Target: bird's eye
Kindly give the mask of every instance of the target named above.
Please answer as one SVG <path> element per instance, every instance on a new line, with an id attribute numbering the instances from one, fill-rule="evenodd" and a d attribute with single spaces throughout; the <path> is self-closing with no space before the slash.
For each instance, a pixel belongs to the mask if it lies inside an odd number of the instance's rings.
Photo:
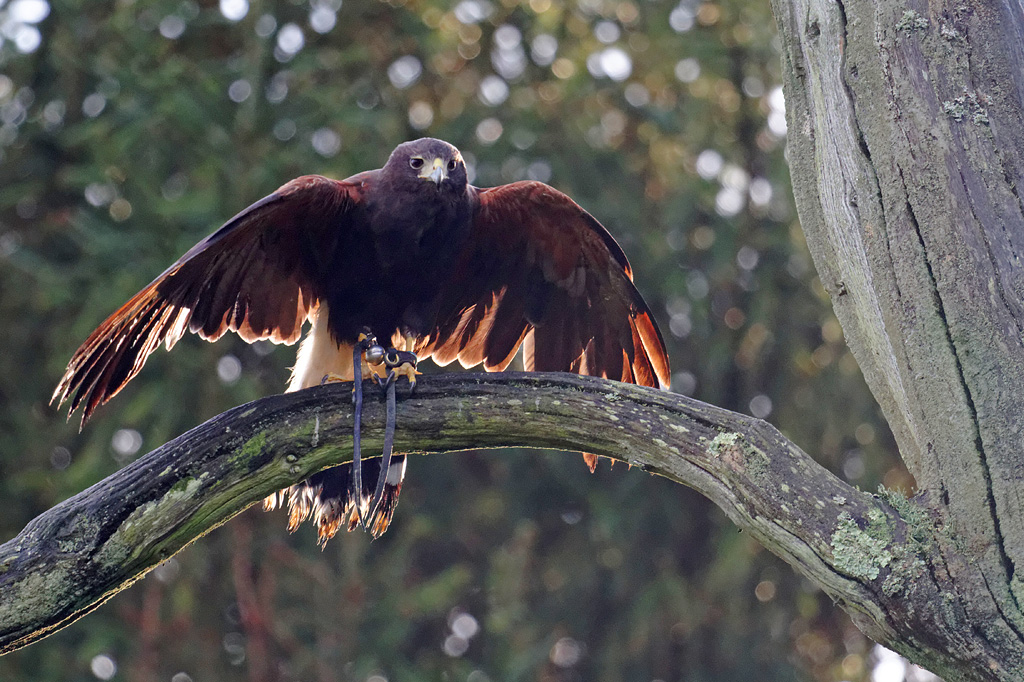
<path id="1" fill-rule="evenodd" d="M 410 160 L 410 166 L 414 169 L 420 169 L 424 164 L 423 158 L 419 157 L 412 157 Z"/>
<path id="2" fill-rule="evenodd" d="M 456 160 L 453 158 L 454 159 L 450 159 L 447 165 L 447 170 L 450 172 L 455 170 L 457 166 Z"/>

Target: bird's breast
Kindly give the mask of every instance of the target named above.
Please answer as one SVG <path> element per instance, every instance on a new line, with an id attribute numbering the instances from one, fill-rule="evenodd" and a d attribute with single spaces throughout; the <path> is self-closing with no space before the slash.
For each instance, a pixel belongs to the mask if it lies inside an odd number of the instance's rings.
<path id="1" fill-rule="evenodd" d="M 375 253 L 384 271 L 411 270 L 430 276 L 451 262 L 461 249 L 468 232 L 468 213 L 447 202 L 437 201 L 416 201 L 404 206 L 402 202 L 397 202 L 388 210 L 380 212 L 370 224 Z"/>
<path id="2" fill-rule="evenodd" d="M 373 202 L 342 250 L 361 254 L 354 259 L 342 257 L 354 267 L 336 271 L 328 296 L 331 311 L 330 320 L 333 336 L 340 339 L 354 338 L 361 329 L 369 328 L 380 338 L 389 338 L 394 331 L 426 332 L 435 321 L 437 301 L 444 291 L 457 259 L 465 248 L 470 222 L 468 202 L 419 197 L 396 193 L 389 202 Z"/>

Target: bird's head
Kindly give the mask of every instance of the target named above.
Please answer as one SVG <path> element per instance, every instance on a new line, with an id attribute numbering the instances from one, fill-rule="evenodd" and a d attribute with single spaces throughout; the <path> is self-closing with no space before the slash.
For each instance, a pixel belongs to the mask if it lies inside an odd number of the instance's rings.
<path id="1" fill-rule="evenodd" d="M 433 138 L 422 138 L 399 145 L 391 155 L 384 169 L 385 173 L 395 179 L 401 179 L 402 185 L 413 188 L 429 186 L 441 191 L 463 192 L 467 184 L 467 177 L 465 164 L 458 149 L 449 143 Z M 423 185 L 424 181 L 431 185 Z"/>

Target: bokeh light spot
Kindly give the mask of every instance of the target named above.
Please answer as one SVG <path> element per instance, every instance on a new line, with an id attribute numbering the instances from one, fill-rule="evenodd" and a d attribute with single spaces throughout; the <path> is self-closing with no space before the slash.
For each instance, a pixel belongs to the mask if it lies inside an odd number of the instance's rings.
<path id="1" fill-rule="evenodd" d="M 570 637 L 563 637 L 556 642 L 549 653 L 549 657 L 552 663 L 558 667 L 563 668 L 568 668 L 577 664 L 582 658 L 584 652 L 582 643 Z"/>
<path id="2" fill-rule="evenodd" d="M 115 432 L 112 438 L 111 444 L 116 456 L 128 457 L 137 453 L 143 444 L 143 440 L 141 434 L 137 430 L 133 429 L 123 428 Z"/>
<path id="3" fill-rule="evenodd" d="M 409 109 L 409 122 L 412 127 L 418 130 L 423 130 L 429 127 L 433 121 L 434 115 L 433 110 L 429 103 L 422 101 L 417 101 L 412 103 Z"/>
<path id="4" fill-rule="evenodd" d="M 558 47 L 558 41 L 554 36 L 547 34 L 540 34 L 535 37 L 531 43 L 531 56 L 534 62 L 540 66 L 545 66 L 549 65 L 554 61 Z"/>
<path id="5" fill-rule="evenodd" d="M 616 47 L 611 47 L 602 51 L 599 58 L 601 71 L 610 78 L 615 81 L 623 81 L 631 75 L 632 71 L 632 59 L 623 49 Z"/>
<path id="6" fill-rule="evenodd" d="M 494 33 L 494 40 L 499 49 L 508 50 L 518 47 L 521 43 L 522 35 L 518 28 L 509 24 L 504 24 L 496 29 Z"/>
<path id="7" fill-rule="evenodd" d="M 309 22 L 312 29 L 319 34 L 325 34 L 331 31 L 335 27 L 337 20 L 337 16 L 335 8 L 323 2 L 316 2 L 310 11 Z"/>
<path id="8" fill-rule="evenodd" d="M 273 34 L 277 27 L 277 22 L 273 15 L 265 14 L 260 16 L 255 25 L 255 33 L 262 38 L 268 38 Z"/>
<path id="9" fill-rule="evenodd" d="M 89 204 L 95 207 L 107 206 L 116 196 L 115 189 L 110 185 L 106 183 L 91 183 L 84 189 L 84 197 Z"/>
<path id="10" fill-rule="evenodd" d="M 773 404 L 771 400 L 767 395 L 760 394 L 751 399 L 749 404 L 750 412 L 753 416 L 763 420 L 771 414 L 773 408 Z"/>
<path id="11" fill-rule="evenodd" d="M 715 150 L 711 149 L 707 149 L 700 152 L 696 161 L 696 170 L 699 176 L 705 180 L 712 180 L 716 178 L 723 168 L 724 160 L 721 154 Z"/>
<path id="12" fill-rule="evenodd" d="M 503 127 L 500 121 L 494 118 L 487 118 L 480 122 L 476 129 L 476 134 L 477 138 L 482 144 L 489 145 L 497 141 L 500 137 L 503 131 Z"/>
<path id="13" fill-rule="evenodd" d="M 756 206 L 765 206 L 771 201 L 773 194 L 771 183 L 766 178 L 755 178 L 750 182 L 749 193 L 751 203 Z"/>
<path id="14" fill-rule="evenodd" d="M 477 619 L 468 613 L 462 612 L 457 615 L 453 618 L 450 626 L 453 633 L 457 636 L 467 640 L 471 639 L 479 632 L 480 628 Z"/>
<path id="15" fill-rule="evenodd" d="M 104 680 L 109 680 L 113 678 L 117 671 L 117 666 L 115 660 L 110 656 L 103 653 L 92 658 L 90 662 L 90 670 L 97 679 Z"/>
<path id="16" fill-rule="evenodd" d="M 296 23 L 289 23 L 282 26 L 277 36 L 277 49 L 280 55 L 289 58 L 295 55 L 304 47 L 305 39 L 301 28 Z"/>
<path id="17" fill-rule="evenodd" d="M 677 62 L 674 71 L 676 77 L 680 82 L 687 83 L 691 83 L 697 80 L 701 73 L 699 62 L 693 58 L 687 58 Z"/>
<path id="18" fill-rule="evenodd" d="M 493 12 L 493 5 L 485 0 L 464 0 L 456 5 L 454 12 L 456 19 L 464 24 L 475 24 L 490 17 Z"/>
<path id="19" fill-rule="evenodd" d="M 158 28 L 161 35 L 165 38 L 172 40 L 179 38 L 184 32 L 186 28 L 186 23 L 184 19 L 177 15 L 168 15 L 159 22 Z"/>
<path id="20" fill-rule="evenodd" d="M 419 59 L 411 55 L 406 55 L 395 60 L 388 68 L 388 77 L 391 82 L 396 88 L 403 89 L 408 87 L 418 80 L 422 72 L 422 65 Z"/>
<path id="21" fill-rule="evenodd" d="M 773 600 L 776 594 L 776 586 L 774 582 L 767 580 L 762 580 L 755 588 L 755 597 L 761 602 L 767 602 Z"/>
<path id="22" fill-rule="evenodd" d="M 446 637 L 442 647 L 445 654 L 451 657 L 460 657 L 465 654 L 469 647 L 468 640 L 455 634 L 451 634 Z"/>
<path id="23" fill-rule="evenodd" d="M 248 0 L 220 0 L 219 7 L 221 14 L 230 21 L 235 22 L 239 21 L 247 15 L 249 8 L 249 4 Z"/>
<path id="24" fill-rule="evenodd" d="M 340 151 L 341 145 L 341 139 L 339 134 L 330 128 L 322 127 L 314 132 L 311 138 L 311 143 L 315 151 L 322 156 L 326 158 L 333 157 Z"/>
<path id="25" fill-rule="evenodd" d="M 680 4 L 670 13 L 669 20 L 670 27 L 676 32 L 681 33 L 688 31 L 694 26 L 695 14 L 692 8 L 685 4 Z"/>
<path id="26" fill-rule="evenodd" d="M 274 137 L 283 142 L 292 139 L 297 132 L 297 127 L 294 121 L 288 118 L 277 121 L 272 130 Z"/>
<path id="27" fill-rule="evenodd" d="M 58 446 L 53 449 L 50 458 L 51 466 L 57 470 L 63 470 L 70 466 L 72 459 L 72 454 L 66 447 Z"/>
<path id="28" fill-rule="evenodd" d="M 26 54 L 34 52 L 39 46 L 42 40 L 42 36 L 38 29 L 34 26 L 23 24 L 12 26 L 13 38 L 15 45 L 19 52 Z"/>
<path id="29" fill-rule="evenodd" d="M 252 86 L 246 79 L 238 79 L 231 83 L 228 89 L 228 95 L 231 100 L 236 103 L 240 103 L 248 99 L 252 91 Z"/>
<path id="30" fill-rule="evenodd" d="M 479 88 L 479 98 L 485 104 L 492 107 L 497 106 L 505 102 L 509 95 L 509 86 L 501 77 L 491 74 L 482 79 Z"/>
<path id="31" fill-rule="evenodd" d="M 621 35 L 621 29 L 617 24 L 611 21 L 602 21 L 597 24 L 594 29 L 594 35 L 599 41 L 605 44 L 609 44 L 613 43 L 619 39 Z"/>
<path id="32" fill-rule="evenodd" d="M 624 89 L 624 96 L 626 100 L 631 106 L 639 108 L 647 105 L 650 101 L 650 93 L 646 87 L 639 83 L 631 83 Z"/>
<path id="33" fill-rule="evenodd" d="M 571 77 L 575 74 L 576 68 L 572 61 L 563 57 L 555 60 L 551 65 L 552 72 L 555 76 L 561 79 L 567 79 Z"/>
<path id="34" fill-rule="evenodd" d="M 85 97 L 82 104 L 82 112 L 88 117 L 93 118 L 99 115 L 104 109 L 106 105 L 106 99 L 102 94 L 96 93 L 92 93 Z"/>
<path id="35" fill-rule="evenodd" d="M 242 366 L 240 360 L 232 354 L 228 354 L 221 357 L 217 364 L 217 371 L 218 377 L 222 383 L 229 385 L 237 382 L 241 376 L 242 370 Z"/>
<path id="36" fill-rule="evenodd" d="M 34 24 L 42 21 L 50 14 L 50 5 L 44 0 L 15 0 L 8 5 L 7 14 L 10 21 L 29 24 Z"/>
<path id="37" fill-rule="evenodd" d="M 112 219 L 118 222 L 122 222 L 128 219 L 132 213 L 132 206 L 130 202 L 123 198 L 118 198 L 111 202 L 108 211 Z"/>

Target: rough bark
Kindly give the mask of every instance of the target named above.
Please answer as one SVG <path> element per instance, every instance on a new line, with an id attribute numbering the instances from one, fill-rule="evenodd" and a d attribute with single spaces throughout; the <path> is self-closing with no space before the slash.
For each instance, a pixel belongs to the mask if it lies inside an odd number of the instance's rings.
<path id="1" fill-rule="evenodd" d="M 1024 498 L 1020 494 L 1024 366 L 1024 269 L 1024 208 L 1019 189 L 1024 177 L 1024 5 L 1015 0 L 978 3 L 772 0 L 783 38 L 790 163 L 800 218 L 817 267 L 853 351 L 896 436 L 902 456 L 918 483 L 919 499 L 945 532 L 936 536 L 936 564 L 951 586 L 943 595 L 950 614 L 932 632 L 959 662 L 947 675 L 959 679 L 973 669 L 989 679 L 1024 680 L 1024 578 L 1015 571 L 1024 559 Z M 907 632 L 905 640 L 890 645 L 913 658 L 919 633 Z"/>
<path id="2" fill-rule="evenodd" d="M 612 457 L 695 488 L 717 503 L 733 521 L 816 582 L 883 642 L 907 626 L 924 629 L 947 616 L 942 597 L 952 585 L 929 558 L 937 530 L 916 506 L 896 494 L 882 498 L 861 492 L 835 477 L 765 422 L 665 392 L 575 375 L 511 374 L 446 375 L 421 378 L 415 398 L 399 401 L 396 447 L 404 452 L 447 451 L 467 448 L 516 446 L 582 449 Z M 0 547 L 0 653 L 22 647 L 77 619 L 189 543 L 273 491 L 351 457 L 350 384 L 326 386 L 268 398 L 225 412 L 33 520 L 17 537 Z M 365 415 L 365 451 L 379 447 L 382 408 L 372 401 Z"/>

